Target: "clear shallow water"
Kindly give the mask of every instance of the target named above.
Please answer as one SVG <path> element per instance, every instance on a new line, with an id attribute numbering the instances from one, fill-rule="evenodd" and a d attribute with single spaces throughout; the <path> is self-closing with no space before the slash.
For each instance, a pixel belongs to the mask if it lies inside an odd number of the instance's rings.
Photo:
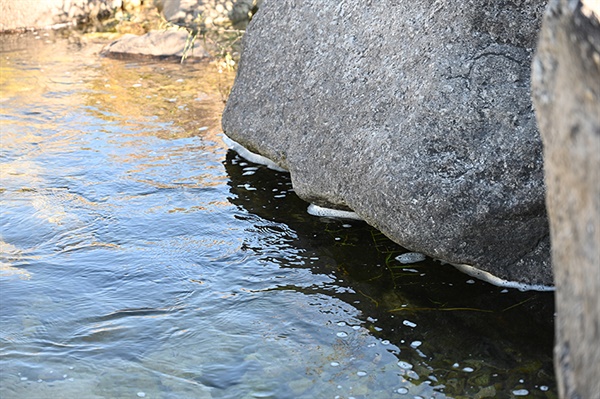
<path id="1" fill-rule="evenodd" d="M 110 60 L 99 57 L 97 42 L 31 35 L 0 37 L 1 64 L 0 267 L 0 398 L 371 398 L 515 397 L 556 398 L 552 368 L 553 310 L 551 293 L 524 293 L 487 285 L 431 260 L 404 266 L 393 258 L 406 251 L 362 223 L 309 216 L 305 204 L 294 195 L 289 176 L 247 162 L 225 149 L 218 134 L 224 95 L 234 77 L 211 64 L 188 65 Z"/>

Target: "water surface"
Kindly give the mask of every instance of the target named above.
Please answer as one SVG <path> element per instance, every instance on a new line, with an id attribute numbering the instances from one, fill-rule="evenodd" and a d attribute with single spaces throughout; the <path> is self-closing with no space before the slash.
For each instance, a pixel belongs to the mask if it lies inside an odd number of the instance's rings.
<path id="1" fill-rule="evenodd" d="M 414 398 L 557 397 L 552 365 L 553 310 L 551 293 L 525 293 L 480 282 L 432 260 L 402 266 L 394 257 L 407 251 L 361 222 L 314 217 L 306 213 L 307 204 L 295 197 L 289 176 L 245 161 L 222 145 L 219 117 L 234 75 L 213 62 L 187 65 L 150 61 L 109 60 L 98 55 L 101 45 L 90 39 L 32 33 L 0 37 L 1 131 L 0 218 L 0 396 L 4 398 Z"/>

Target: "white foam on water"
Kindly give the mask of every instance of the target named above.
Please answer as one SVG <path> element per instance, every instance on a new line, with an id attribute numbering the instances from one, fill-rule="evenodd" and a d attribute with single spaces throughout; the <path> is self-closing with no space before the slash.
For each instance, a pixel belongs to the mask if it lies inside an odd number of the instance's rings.
<path id="1" fill-rule="evenodd" d="M 413 368 L 413 365 L 407 362 L 403 361 L 399 361 L 398 364 L 402 369 L 409 370 Z"/>
<path id="2" fill-rule="evenodd" d="M 424 254 L 416 252 L 408 252 L 403 254 L 402 254 L 395 257 L 396 260 L 403 264 L 409 264 L 416 263 L 424 261 L 427 258 Z"/>
<path id="3" fill-rule="evenodd" d="M 403 323 L 403 325 L 413 328 L 417 326 L 417 324 L 413 322 L 408 320 L 404 320 Z"/>
<path id="4" fill-rule="evenodd" d="M 528 284 L 505 280 L 493 275 L 490 273 L 465 264 L 451 264 L 462 272 L 473 277 L 497 286 L 517 289 L 521 291 L 553 291 L 555 290 L 554 286 L 550 286 L 538 284 Z"/>
<path id="5" fill-rule="evenodd" d="M 224 143 L 231 149 L 235 151 L 242 157 L 251 162 L 258 164 L 264 165 L 271 169 L 283 172 L 287 172 L 287 170 L 281 167 L 271 160 L 261 155 L 252 152 L 240 144 L 236 142 L 224 134 L 223 133 L 222 138 Z"/>
<path id="6" fill-rule="evenodd" d="M 308 213 L 314 216 L 325 217 L 340 218 L 345 219 L 364 220 L 354 212 L 350 211 L 346 211 L 327 208 L 321 207 L 314 204 L 310 204 L 307 210 Z"/>

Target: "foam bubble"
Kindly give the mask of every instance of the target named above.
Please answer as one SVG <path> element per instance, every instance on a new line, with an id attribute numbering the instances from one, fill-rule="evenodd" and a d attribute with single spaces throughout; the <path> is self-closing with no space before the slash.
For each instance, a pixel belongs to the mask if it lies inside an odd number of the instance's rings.
<path id="1" fill-rule="evenodd" d="M 307 211 L 310 214 L 314 216 L 339 218 L 346 219 L 363 220 L 354 212 L 350 211 L 346 211 L 321 207 L 314 204 L 310 204 Z"/>
<path id="2" fill-rule="evenodd" d="M 464 273 L 494 285 L 501 287 L 514 288 L 523 291 L 554 291 L 554 286 L 548 286 L 539 284 L 529 284 L 516 282 L 505 280 L 493 275 L 490 273 L 465 264 L 451 264 Z"/>
<path id="3" fill-rule="evenodd" d="M 417 326 L 417 324 L 413 322 L 408 320 L 404 320 L 403 323 L 403 325 L 413 328 Z"/>
<path id="4" fill-rule="evenodd" d="M 252 152 L 247 149 L 224 134 L 223 133 L 222 138 L 224 143 L 231 149 L 235 151 L 242 157 L 251 162 L 258 164 L 264 165 L 271 169 L 284 172 L 287 172 L 287 170 L 281 167 L 271 160 L 261 155 Z"/>
<path id="5" fill-rule="evenodd" d="M 413 368 L 413 365 L 407 362 L 403 361 L 399 361 L 398 364 L 402 369 L 409 370 Z"/>
<path id="6" fill-rule="evenodd" d="M 409 264 L 421 262 L 425 260 L 426 256 L 423 254 L 416 252 L 409 252 L 397 256 L 394 258 L 402 264 Z"/>

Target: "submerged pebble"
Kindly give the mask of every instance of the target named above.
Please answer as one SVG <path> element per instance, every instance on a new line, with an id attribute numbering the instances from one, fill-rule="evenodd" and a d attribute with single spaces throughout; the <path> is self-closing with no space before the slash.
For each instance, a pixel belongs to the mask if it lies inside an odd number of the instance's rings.
<path id="1" fill-rule="evenodd" d="M 515 390 L 511 392 L 516 396 L 525 396 L 529 394 L 528 390 L 526 389 L 518 389 L 520 390 Z"/>
<path id="2" fill-rule="evenodd" d="M 403 325 L 413 328 L 417 326 L 417 324 L 408 320 L 404 320 L 403 323 Z"/>
<path id="3" fill-rule="evenodd" d="M 424 261 L 427 257 L 423 254 L 415 252 L 409 252 L 397 256 L 394 258 L 398 261 L 403 264 L 410 264 Z"/>

